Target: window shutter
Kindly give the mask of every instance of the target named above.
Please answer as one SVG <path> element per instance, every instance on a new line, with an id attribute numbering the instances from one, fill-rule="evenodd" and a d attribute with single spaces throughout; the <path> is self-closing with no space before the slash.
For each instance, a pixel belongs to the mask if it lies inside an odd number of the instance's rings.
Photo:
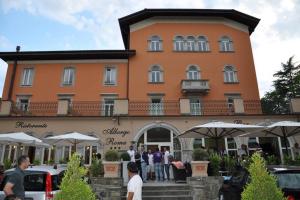
<path id="1" fill-rule="evenodd" d="M 162 71 L 160 71 L 160 82 L 164 82 L 164 72 Z"/>
<path id="2" fill-rule="evenodd" d="M 206 51 L 210 51 L 210 46 L 208 40 L 206 43 Z"/>
<path id="3" fill-rule="evenodd" d="M 32 85 L 33 79 L 33 69 L 28 69 L 29 73 L 28 81 L 28 85 Z"/>
<path id="4" fill-rule="evenodd" d="M 117 69 L 113 68 L 111 70 L 111 83 L 115 84 L 116 82 L 116 70 Z"/>

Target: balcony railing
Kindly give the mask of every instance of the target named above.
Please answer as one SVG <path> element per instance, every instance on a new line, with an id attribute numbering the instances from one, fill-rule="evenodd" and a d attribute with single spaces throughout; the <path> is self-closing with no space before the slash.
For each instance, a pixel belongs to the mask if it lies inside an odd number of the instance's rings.
<path id="1" fill-rule="evenodd" d="M 182 80 L 181 87 L 183 93 L 189 93 L 187 92 L 196 93 L 205 93 L 209 91 L 210 89 L 209 85 L 209 81 L 207 80 Z"/>
<path id="2" fill-rule="evenodd" d="M 160 103 L 153 103 L 144 101 L 128 101 L 128 116 L 181 116 L 180 101 L 164 101 Z M 66 112 L 62 115 L 73 116 L 114 116 L 115 107 L 114 103 L 109 103 L 94 101 L 72 101 L 66 108 Z M 59 110 L 58 102 L 30 102 L 28 103 L 12 103 L 10 115 L 13 116 L 54 116 L 58 115 L 58 108 Z M 190 111 L 190 115 L 208 116 L 210 115 L 214 116 L 223 115 L 235 115 L 234 104 L 230 104 L 226 101 L 220 100 L 215 100 L 213 101 L 201 101 L 198 103 L 192 103 L 185 105 L 189 107 Z M 261 105 L 260 100 L 244 100 L 243 103 L 244 108 L 244 112 L 239 114 L 251 115 L 252 114 L 262 114 Z M 184 113 L 185 115 L 188 113 Z"/>
<path id="3" fill-rule="evenodd" d="M 133 102 L 129 102 L 129 115 L 136 116 L 144 116 L 151 115 L 149 116 L 162 115 L 180 115 L 180 105 L 178 101 L 167 101 L 159 103 L 144 102 L 132 101 Z"/>

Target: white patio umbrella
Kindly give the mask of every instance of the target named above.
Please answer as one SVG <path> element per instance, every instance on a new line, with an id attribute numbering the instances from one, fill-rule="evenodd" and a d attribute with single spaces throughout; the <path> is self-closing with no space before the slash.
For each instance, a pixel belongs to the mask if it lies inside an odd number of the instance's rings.
<path id="1" fill-rule="evenodd" d="M 262 130 L 264 127 L 256 125 L 250 125 L 240 124 L 230 123 L 218 121 L 213 121 L 215 122 L 210 122 L 205 124 L 199 125 L 197 125 L 191 128 L 180 135 L 177 137 L 184 138 L 211 138 L 215 140 L 216 144 L 217 152 L 218 150 L 218 140 L 225 137 L 236 137 L 242 134 L 255 131 Z"/>
<path id="2" fill-rule="evenodd" d="M 286 150 L 287 155 L 288 153 L 288 144 L 287 146 L 288 137 L 299 135 L 300 131 L 300 122 L 290 121 L 279 121 L 266 126 L 264 130 L 260 132 L 257 132 L 249 133 L 241 135 L 241 136 L 248 137 L 279 137 L 283 138 L 284 143 Z"/>
<path id="3" fill-rule="evenodd" d="M 35 146 L 50 147 L 50 145 L 43 142 L 39 139 L 35 137 L 29 135 L 23 132 L 16 132 L 14 133 L 10 133 L 0 134 L 0 143 L 4 144 L 17 145 L 20 147 L 21 145 L 26 146 Z M 20 152 L 17 152 L 17 154 L 18 156 Z"/>
<path id="4" fill-rule="evenodd" d="M 85 142 L 95 142 L 99 141 L 99 139 L 94 137 L 88 136 L 81 133 L 75 132 L 71 132 L 73 133 L 69 133 L 55 136 L 45 138 L 45 140 L 52 140 L 55 142 L 53 143 L 66 142 L 71 143 L 75 148 L 75 152 L 76 150 L 77 144 Z"/>

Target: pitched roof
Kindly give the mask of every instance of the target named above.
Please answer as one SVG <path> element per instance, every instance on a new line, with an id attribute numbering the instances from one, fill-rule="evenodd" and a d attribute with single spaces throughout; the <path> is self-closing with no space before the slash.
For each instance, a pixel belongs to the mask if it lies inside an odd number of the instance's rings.
<path id="1" fill-rule="evenodd" d="M 258 23 L 259 23 L 260 19 L 254 17 L 241 12 L 237 11 L 233 9 L 145 9 L 126 16 L 119 19 L 119 23 L 123 40 L 124 45 L 126 49 L 129 49 L 129 40 L 130 34 L 129 36 L 130 31 L 129 29 L 130 25 L 134 24 L 140 21 L 153 17 L 169 17 L 174 16 L 178 17 L 182 16 L 205 17 L 221 17 L 236 21 L 247 26 L 249 30 L 250 35 L 254 30 Z"/>

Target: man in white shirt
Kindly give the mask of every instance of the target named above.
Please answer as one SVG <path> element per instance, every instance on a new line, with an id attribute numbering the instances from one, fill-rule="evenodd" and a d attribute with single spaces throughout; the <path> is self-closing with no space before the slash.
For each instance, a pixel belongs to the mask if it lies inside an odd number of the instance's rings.
<path id="1" fill-rule="evenodd" d="M 133 162 L 135 162 L 135 151 L 133 150 L 133 146 L 131 145 L 129 150 L 126 152 L 128 153 L 130 157 L 130 161 Z"/>
<path id="2" fill-rule="evenodd" d="M 152 180 L 153 179 L 154 167 L 153 155 L 151 149 L 148 149 L 148 158 L 149 162 L 148 169 L 148 179 Z"/>
<path id="3" fill-rule="evenodd" d="M 138 174 L 138 170 L 137 166 L 135 162 L 129 162 L 127 166 L 128 172 L 129 177 L 130 179 L 127 186 L 127 200 L 142 200 L 142 188 L 143 182 L 141 178 Z"/>
<path id="4" fill-rule="evenodd" d="M 170 166 L 169 163 L 169 159 L 170 153 L 166 147 L 164 147 L 164 169 L 166 173 L 167 177 L 167 180 L 170 180 L 169 167 Z"/>

